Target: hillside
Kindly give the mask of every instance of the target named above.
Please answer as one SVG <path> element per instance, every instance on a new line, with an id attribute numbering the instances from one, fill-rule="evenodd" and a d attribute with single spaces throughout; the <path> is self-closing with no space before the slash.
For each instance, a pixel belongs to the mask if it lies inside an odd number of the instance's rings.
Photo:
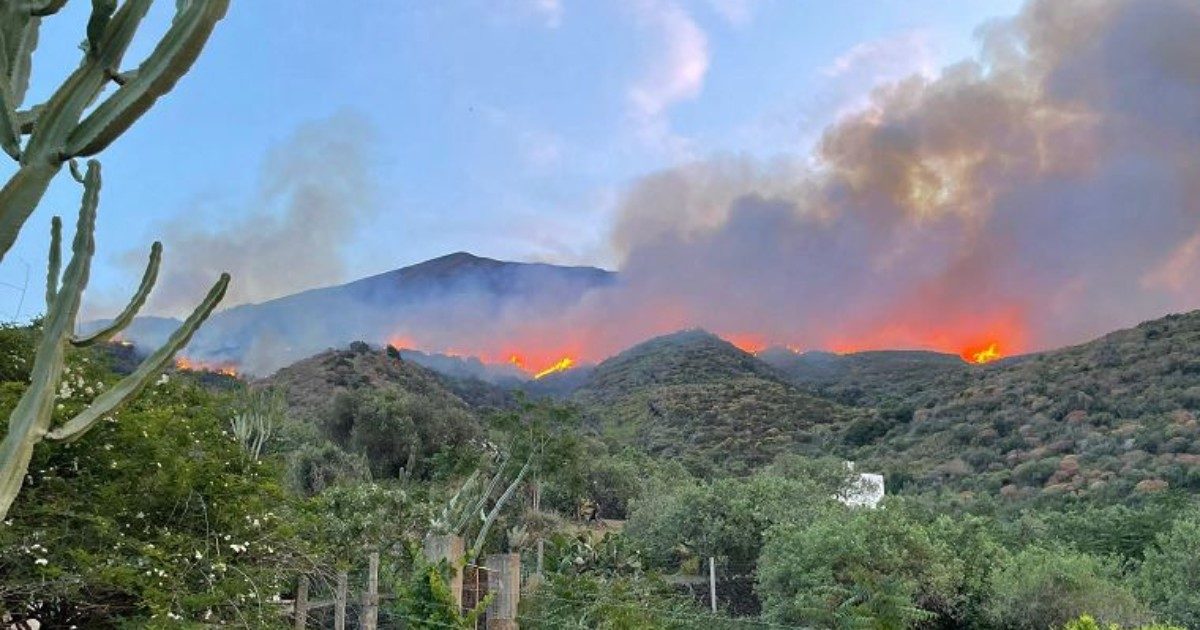
<path id="1" fill-rule="evenodd" d="M 888 472 L 889 491 L 935 491 L 941 489 L 1025 499 L 1062 495 L 1102 500 L 1114 500 L 1171 489 L 1200 490 L 1200 427 L 1195 416 L 1200 410 L 1200 311 L 1148 321 L 1132 329 L 1115 332 L 1091 342 L 998 365 L 973 366 L 957 375 L 935 375 L 926 382 L 928 389 L 911 394 L 912 416 L 879 417 L 859 423 L 860 446 L 847 439 L 847 454 Z"/>
<path id="2" fill-rule="evenodd" d="M 619 445 L 634 445 L 656 455 L 681 459 L 696 472 L 706 473 L 716 470 L 739 472 L 768 463 L 779 453 L 815 446 L 832 426 L 852 419 L 854 412 L 832 402 L 809 395 L 790 385 L 778 371 L 716 336 L 701 330 L 691 330 L 651 339 L 599 364 L 572 398 L 605 437 Z"/>
<path id="3" fill-rule="evenodd" d="M 357 343 L 343 349 L 326 351 L 281 369 L 275 375 L 257 382 L 261 385 L 276 387 L 283 391 L 290 415 L 315 422 L 326 410 L 339 393 L 360 389 L 379 389 L 390 388 L 427 397 L 441 408 L 467 410 L 470 406 L 446 387 L 439 375 L 410 361 L 406 361 L 371 348 L 365 344 Z"/>
<path id="4" fill-rule="evenodd" d="M 262 376 L 322 351 L 362 340 L 381 346 L 398 338 L 429 339 L 444 335 L 452 317 L 457 329 L 486 333 L 501 315 L 515 318 L 551 314 L 574 305 L 586 292 L 611 284 L 616 274 L 602 269 L 500 261 L 459 252 L 345 284 L 306 291 L 257 304 L 240 305 L 214 314 L 187 347 L 188 358 L 207 363 L 239 365 L 242 371 Z M 155 347 L 163 341 L 175 322 L 164 318 L 140 318 L 125 332 L 125 338 L 142 348 Z M 88 322 L 84 330 L 97 328 L 105 322 Z M 502 369 L 497 378 L 511 376 Z M 474 376 L 489 376 L 487 369 Z"/>
<path id="5" fill-rule="evenodd" d="M 956 355 L 925 351 L 868 351 L 844 354 L 817 351 L 798 353 L 784 348 L 774 347 L 757 354 L 759 359 L 782 372 L 793 383 L 816 394 L 848 405 L 873 407 L 894 404 L 912 405 L 931 389 L 946 390 L 965 383 L 971 367 Z"/>

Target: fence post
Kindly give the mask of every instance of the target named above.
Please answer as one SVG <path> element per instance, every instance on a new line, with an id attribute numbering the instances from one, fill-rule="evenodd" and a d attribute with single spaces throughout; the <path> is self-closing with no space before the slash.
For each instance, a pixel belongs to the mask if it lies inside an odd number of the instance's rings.
<path id="1" fill-rule="evenodd" d="M 462 561 L 465 551 L 465 543 L 461 537 L 454 535 L 439 535 L 427 537 L 424 543 L 423 552 L 426 559 L 433 564 L 445 559 L 451 567 L 451 577 L 448 585 L 459 608 L 461 611 L 463 598 L 463 582 Z"/>
<path id="2" fill-rule="evenodd" d="M 335 615 L 334 624 L 335 630 L 345 630 L 348 587 L 348 574 L 344 571 L 340 571 L 337 577 L 337 584 L 335 596 Z"/>
<path id="3" fill-rule="evenodd" d="M 520 554 L 510 553 L 506 554 L 490 554 L 485 561 L 488 572 L 488 592 L 493 598 L 487 609 L 487 630 L 518 630 L 517 619 L 520 591 Z"/>
<path id="4" fill-rule="evenodd" d="M 294 604 L 294 628 L 297 630 L 304 630 L 306 626 L 308 609 L 309 581 L 307 575 L 301 575 L 298 580 L 297 592 Z"/>
<path id="5" fill-rule="evenodd" d="M 709 559 L 709 583 L 711 610 L 714 615 L 718 612 L 717 608 L 716 591 L 715 564 L 715 559 L 711 556 Z"/>
<path id="6" fill-rule="evenodd" d="M 544 568 L 544 539 L 540 538 L 539 537 L 537 545 L 536 573 L 540 579 L 542 577 Z"/>
<path id="7" fill-rule="evenodd" d="M 373 551 L 369 556 L 368 578 L 367 585 L 363 598 L 362 630 L 376 630 L 378 622 L 378 606 L 379 602 L 378 587 L 379 553 Z"/>

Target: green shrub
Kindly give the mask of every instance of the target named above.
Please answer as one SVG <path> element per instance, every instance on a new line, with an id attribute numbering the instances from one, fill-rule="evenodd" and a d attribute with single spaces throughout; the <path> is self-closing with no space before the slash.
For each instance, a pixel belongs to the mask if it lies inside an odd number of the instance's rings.
<path id="1" fill-rule="evenodd" d="M 1117 566 L 1093 556 L 1075 551 L 1032 547 L 1018 553 L 998 569 L 993 577 L 993 594 L 988 606 L 988 613 L 994 623 L 1005 628 L 1037 630 L 1061 626 L 1085 613 L 1094 615 L 1100 622 L 1133 625 L 1145 622 L 1149 613 L 1128 588 L 1119 581 Z"/>
<path id="2" fill-rule="evenodd" d="M 953 609 L 963 587 L 963 566 L 950 550 L 931 538 L 922 526 L 891 510 L 841 510 L 830 510 L 809 521 L 772 527 L 759 560 L 757 590 L 763 601 L 764 616 L 770 621 L 791 624 L 814 624 L 828 627 L 863 626 L 881 628 L 903 628 L 935 619 L 937 610 Z"/>
<path id="3" fill-rule="evenodd" d="M 1139 593 L 1152 607 L 1155 612 L 1172 621 L 1191 627 L 1200 626 L 1200 518 L 1192 516 L 1176 521 L 1168 531 L 1161 533 L 1147 552 L 1136 578 Z"/>

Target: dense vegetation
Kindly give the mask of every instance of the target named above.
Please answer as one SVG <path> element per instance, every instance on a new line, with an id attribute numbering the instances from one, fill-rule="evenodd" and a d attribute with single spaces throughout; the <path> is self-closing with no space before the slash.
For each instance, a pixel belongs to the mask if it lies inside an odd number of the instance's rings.
<path id="1" fill-rule="evenodd" d="M 1178 420 L 1200 406 L 1187 392 L 1200 386 L 1200 373 L 1189 370 L 1200 314 L 1155 321 L 1083 346 L 980 369 L 936 355 L 887 354 L 765 363 L 705 333 L 692 331 L 649 342 L 597 367 L 567 399 L 539 400 L 473 383 L 475 405 L 454 391 L 462 385 L 403 359 L 399 353 L 362 344 L 318 355 L 253 384 L 205 373 L 175 372 L 75 444 L 37 451 L 25 489 L 0 533 L 0 607 L 62 627 L 154 626 L 187 622 L 266 626 L 287 624 L 286 608 L 271 601 L 289 598 L 301 573 L 326 590 L 339 569 L 361 582 L 366 552 L 381 551 L 383 589 L 394 596 L 380 612 L 383 626 L 470 627 L 471 612 L 454 610 L 447 596 L 446 566 L 426 563 L 417 549 L 427 534 L 446 531 L 463 510 L 450 499 L 473 488 L 489 518 L 463 520 L 466 542 L 483 553 L 518 550 L 532 572 L 537 540 L 544 541 L 543 576 L 521 599 L 522 627 L 669 628 L 833 627 L 1132 628 L 1160 622 L 1200 628 L 1200 505 L 1186 479 L 1195 423 Z M 73 350 L 56 414 L 69 414 L 117 380 L 130 361 L 125 347 Z M 0 332 L 0 406 L 11 406 L 25 387 L 34 329 L 9 326 Z M 843 460 L 858 459 L 858 470 L 885 470 L 889 496 L 878 509 L 851 508 L 840 502 L 855 478 Z M 710 557 L 718 577 L 718 615 L 708 612 L 706 574 Z M 1104 486 L 1074 481 L 1107 470 Z M 958 459 L 972 469 L 952 476 L 944 471 Z M 990 428 L 998 434 L 986 443 L 972 437 Z M 1013 456 L 1011 472 L 990 467 Z M 516 489 L 505 503 L 498 499 L 509 483 Z"/>
<path id="2" fill-rule="evenodd" d="M 600 364 L 572 398 L 611 443 L 634 445 L 649 453 L 682 460 L 692 471 L 702 475 L 746 472 L 770 462 L 776 455 L 802 448 L 817 450 L 833 427 L 852 418 L 852 412 L 838 404 L 806 393 L 786 382 L 781 373 L 723 340 L 704 331 L 691 330 L 649 340 Z"/>

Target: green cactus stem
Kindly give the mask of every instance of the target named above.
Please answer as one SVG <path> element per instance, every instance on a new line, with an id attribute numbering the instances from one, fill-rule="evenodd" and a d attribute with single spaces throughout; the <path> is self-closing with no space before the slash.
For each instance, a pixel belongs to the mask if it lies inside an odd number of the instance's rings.
<path id="1" fill-rule="evenodd" d="M 84 192 L 69 264 L 61 271 L 61 220 L 52 220 L 46 291 L 47 312 L 31 370 L 31 383 L 10 414 L 7 431 L 0 443 L 0 519 L 4 518 L 20 490 L 35 446 L 45 439 L 67 441 L 77 439 L 102 418 L 139 393 L 188 341 L 224 296 L 230 277 L 224 273 L 193 313 L 167 341 L 128 376 L 95 399 L 89 407 L 57 428 L 52 428 L 54 403 L 69 345 L 85 346 L 108 339 L 130 324 L 154 287 L 161 258 L 161 245 L 155 242 L 141 283 L 125 310 L 108 326 L 88 337 L 72 336 L 94 253 L 94 226 L 101 184 L 99 163 L 91 161 L 82 173 L 72 157 L 94 155 L 112 143 L 178 82 L 191 67 L 229 6 L 229 0 L 177 0 L 175 18 L 151 53 L 134 72 L 122 72 L 119 66 L 153 0 L 93 0 L 82 60 L 43 104 L 24 106 L 42 19 L 58 12 L 67 0 L 6 0 L 0 4 L 0 148 L 20 165 L 0 190 L 0 262 L 4 258 L 64 163 L 69 163 L 72 177 L 83 185 Z M 111 81 L 120 87 L 98 106 L 96 101 Z"/>
<path id="2" fill-rule="evenodd" d="M 63 3 L 52 0 L 40 2 L 11 2 L 0 9 L 0 80 L 0 112 L 0 148 L 19 162 L 21 166 L 0 191 L 0 262 L 15 242 L 23 226 L 63 164 L 72 157 L 94 155 L 108 146 L 135 122 L 189 70 L 207 42 L 217 22 L 226 14 L 230 0 L 195 0 L 177 3 L 176 16 L 149 56 L 132 72 L 120 72 L 120 63 L 153 0 L 124 0 L 118 8 L 115 0 L 93 0 L 93 12 L 87 28 L 87 49 L 78 68 L 72 72 L 46 102 L 20 112 L 29 80 L 30 59 L 36 46 L 41 16 L 55 13 Z M 81 120 L 110 81 L 117 83 L 119 88 Z M 27 134 L 29 139 L 21 147 L 21 139 Z"/>
<path id="3" fill-rule="evenodd" d="M 83 175 L 84 192 L 72 247 L 72 256 L 60 280 L 57 271 L 60 261 L 61 221 L 56 218 L 52 223 L 46 294 L 48 306 L 41 337 L 35 355 L 30 384 L 9 417 L 8 430 L 0 444 L 0 519 L 4 518 L 20 490 L 35 446 L 43 440 L 70 441 L 77 439 L 104 417 L 135 396 L 169 364 L 175 353 L 182 349 L 224 296 L 229 280 L 228 274 L 223 274 L 189 318 L 172 334 L 167 343 L 142 362 L 136 370 L 100 395 L 82 412 L 56 428 L 51 428 L 55 400 L 64 367 L 66 350 L 76 339 L 72 337 L 95 249 L 94 235 L 101 183 L 100 164 L 92 159 Z M 162 247 L 152 248 L 151 260 L 141 286 L 119 320 L 128 323 L 144 301 L 156 277 Z"/>

